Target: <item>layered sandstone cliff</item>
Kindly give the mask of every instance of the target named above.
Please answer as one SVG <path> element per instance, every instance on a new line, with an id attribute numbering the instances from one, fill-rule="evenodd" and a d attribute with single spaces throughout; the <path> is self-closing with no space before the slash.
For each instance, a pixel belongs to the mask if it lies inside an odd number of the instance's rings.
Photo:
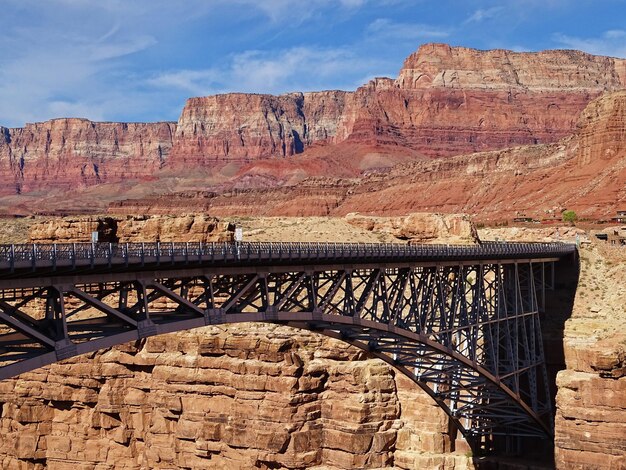
<path id="1" fill-rule="evenodd" d="M 144 468 L 318 468 L 331 469 L 370 468 L 473 468 L 472 461 L 442 410 L 414 384 L 387 365 L 346 344 L 311 333 L 271 325 L 245 324 L 205 328 L 155 338 L 72 359 L 0 383 L 0 427 L 3 431 L 0 459 L 3 468 L 74 468 L 78 461 L 83 469 Z M 93 229 L 107 225 L 112 235 L 132 242 L 137 235 L 149 241 L 155 233 L 180 239 L 199 232 L 192 227 L 225 224 L 203 216 L 176 217 L 78 218 L 35 220 L 30 225 L 30 241 L 46 242 L 86 238 Z M 328 228 L 327 237 L 347 237 L 345 230 L 358 235 L 358 228 L 337 219 Z M 301 221 L 283 220 L 277 228 L 281 233 L 304 225 Z M 249 231 L 250 239 L 264 240 L 271 234 Z M 320 231 L 327 219 L 312 224 Z M 275 220 L 260 223 L 268 229 Z"/>
<path id="2" fill-rule="evenodd" d="M 418 162 L 394 168 L 384 177 L 374 175 L 363 180 L 361 190 L 352 190 L 341 206 L 344 211 L 413 210 L 479 213 L 493 217 L 510 217 L 521 214 L 541 219 L 559 217 L 562 208 L 569 208 L 586 217 L 612 217 L 626 200 L 626 92 L 618 91 L 604 95 L 590 103 L 578 120 L 574 136 L 552 145 L 521 147 L 506 150 L 475 154 L 430 162 Z"/>
<path id="3" fill-rule="evenodd" d="M 92 216 L 57 218 L 49 218 L 42 220 L 34 220 L 28 229 L 29 243 L 72 243 L 89 242 L 93 232 L 98 232 L 98 242 L 132 243 L 137 242 L 216 242 L 233 241 L 234 224 L 201 214 L 188 214 L 179 216 L 148 216 L 104 217 Z"/>
<path id="4" fill-rule="evenodd" d="M 407 240 L 409 244 L 429 243 L 431 242 L 453 244 L 475 244 L 480 242 L 475 226 L 468 215 L 460 214 L 446 214 L 412 213 L 402 217 L 375 217 L 356 214 L 348 214 L 345 219 L 349 224 L 375 232 L 389 234 L 400 240 Z"/>
<path id="5" fill-rule="evenodd" d="M 462 47 L 454 47 L 444 44 L 426 44 L 407 58 L 396 82 L 403 88 L 415 89 L 436 87 L 499 90 L 528 90 L 537 92 L 580 89 L 585 90 L 608 91 L 623 88 L 626 84 L 626 60 L 596 56 L 574 50 L 551 50 L 534 53 L 520 53 L 500 49 L 483 51 Z"/>
<path id="6" fill-rule="evenodd" d="M 271 156 L 287 157 L 303 152 L 304 148 L 316 143 L 328 143 L 336 134 L 337 125 L 344 108 L 347 93 L 339 90 L 313 93 L 294 93 L 278 96 L 236 93 L 188 99 L 178 123 L 173 157 L 176 164 L 205 164 L 213 159 L 229 158 L 242 159 L 252 159 Z"/>
<path id="7" fill-rule="evenodd" d="M 397 79 L 378 78 L 352 92 L 332 91 L 287 94 L 279 96 L 236 93 L 189 99 L 177 123 L 128 124 L 122 123 L 96 123 L 81 119 L 58 119 L 21 128 L 0 130 L 0 195 L 27 193 L 50 187 L 74 190 L 97 184 L 152 178 L 165 164 L 184 176 L 193 175 L 199 167 L 216 167 L 222 162 L 248 162 L 266 158 L 314 154 L 317 168 L 308 170 L 319 176 L 335 175 L 347 159 L 361 159 L 381 151 L 383 161 L 392 154 L 437 157 L 509 147 L 513 145 L 553 142 L 575 130 L 578 116 L 588 102 L 603 92 L 624 88 L 626 81 L 626 61 L 571 51 L 549 51 L 537 53 L 519 53 L 501 50 L 483 51 L 429 43 L 407 58 Z M 337 145 L 345 142 L 360 151 L 355 153 Z M 279 178 L 272 185 L 285 182 Z M 221 178 L 228 179 L 228 171 Z"/>
<path id="8" fill-rule="evenodd" d="M 558 393 L 556 398 L 557 408 L 555 427 L 556 463 L 558 469 L 626 469 L 626 336 L 622 330 L 626 317 L 626 291 L 623 287 L 623 281 L 626 275 L 626 249 L 613 247 L 600 243 L 581 250 L 581 275 L 571 318 L 565 323 L 564 346 L 566 369 L 558 373 L 557 379 Z"/>
<path id="9" fill-rule="evenodd" d="M 288 156 L 301 152 L 312 144 L 347 141 L 410 148 L 430 156 L 443 156 L 514 145 L 552 142 L 568 134 L 575 128 L 577 116 L 589 101 L 603 92 L 624 88 L 626 84 L 626 61 L 574 51 L 549 51 L 537 53 L 518 53 L 504 50 L 484 51 L 438 44 L 426 44 L 407 59 L 396 80 L 379 78 L 351 93 L 331 92 L 275 96 L 235 94 L 189 99 L 180 117 L 173 158 L 209 164 L 212 158 L 236 158 Z"/>
<path id="10" fill-rule="evenodd" d="M 238 326 L 209 327 L 186 333 L 161 336 L 57 364 L 0 383 L 2 441 L 0 447 L 2 468 L 53 469 L 75 468 L 78 461 L 82 469 L 198 468 L 261 469 L 284 468 L 298 469 L 319 466 L 329 469 L 374 468 L 471 468 L 471 460 L 462 453 L 444 455 L 453 447 L 445 415 L 407 379 L 401 378 L 390 367 L 341 342 L 283 327 L 246 324 Z"/>
<path id="11" fill-rule="evenodd" d="M 556 468 L 566 470 L 609 470 L 626 468 L 626 336 L 622 330 L 626 317 L 626 291 L 622 287 L 626 272 L 626 249 L 592 239 L 579 249 L 580 275 L 570 315 L 556 320 L 565 324 L 552 329 L 552 338 L 546 338 L 546 326 L 554 325 L 554 311 L 548 308 L 542 323 L 548 358 L 561 355 L 558 375 L 556 380 L 555 459 Z M 583 239 L 584 231 L 573 227 L 566 229 L 533 229 L 523 228 L 480 229 L 481 240 L 503 239 L 522 241 L 573 241 L 577 238 Z"/>
<path id="12" fill-rule="evenodd" d="M 487 222 L 500 221 L 523 215 L 538 220 L 559 221 L 563 209 L 573 209 L 582 217 L 593 219 L 611 218 L 626 202 L 626 91 L 621 90 L 605 94 L 591 102 L 578 119 L 573 135 L 553 144 L 525 146 L 440 159 L 399 164 L 390 168 L 369 171 L 359 178 L 307 178 L 295 185 L 286 185 L 276 188 L 232 190 L 202 195 L 182 193 L 160 199 L 128 200 L 114 205 L 110 211 L 126 213 L 166 213 L 174 211 L 180 204 L 218 216 L 239 215 L 341 216 L 353 212 L 375 215 L 405 215 L 412 212 L 461 212 L 479 215 L 480 219 Z M 288 174 L 306 171 L 309 162 L 290 161 Z"/>
<path id="13" fill-rule="evenodd" d="M 84 119 L 56 119 L 42 123 L 28 124 L 23 128 L 7 129 L 0 131 L 0 176 L 4 182 L 0 185 L 0 195 L 27 192 L 49 187 L 72 189 L 82 186 L 131 180 L 151 175 L 164 165 L 172 146 L 175 123 L 97 123 Z"/>
<path id="14" fill-rule="evenodd" d="M 0 424 L 4 437 L 0 446 L 1 465 L 10 468 L 69 468 L 79 460 L 85 468 L 302 468 L 314 466 L 337 469 L 357 468 L 471 468 L 472 463 L 443 413 L 407 379 L 395 373 L 393 369 L 342 343 L 283 327 L 250 325 L 208 328 L 160 337 L 56 364 L 0 384 Z M 581 276 L 573 316 L 566 324 L 563 338 L 551 307 L 542 323 L 544 332 L 554 335 L 547 353 L 560 369 L 562 359 L 552 347 L 564 346 L 567 368 L 558 375 L 556 434 L 557 468 L 620 468 L 624 466 L 626 380 L 626 339 L 620 329 L 624 316 L 625 291 L 619 288 L 626 266 L 623 250 L 598 245 L 582 251 Z M 345 219 L 290 220 L 245 221 L 247 240 L 298 239 L 305 232 L 317 240 L 373 233 L 404 237 L 416 234 L 419 223 L 408 224 L 409 218 L 387 219 L 352 216 Z M 68 219 L 31 224 L 31 235 L 59 238 L 92 229 L 93 221 Z M 188 235 L 190 217 L 141 218 L 161 223 L 158 232 L 185 229 L 177 238 Z M 558 238 L 577 235 L 561 230 Z M 526 240 L 537 239 L 528 228 Z M 448 218 L 450 233 L 457 231 Z"/>

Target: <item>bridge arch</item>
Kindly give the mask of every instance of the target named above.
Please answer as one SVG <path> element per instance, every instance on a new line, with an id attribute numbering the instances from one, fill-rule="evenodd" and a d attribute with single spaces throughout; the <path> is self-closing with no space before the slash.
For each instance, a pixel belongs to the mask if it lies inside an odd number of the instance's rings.
<path id="1" fill-rule="evenodd" d="M 482 450 L 489 448 L 491 438 L 498 435 L 505 435 L 511 420 L 516 419 L 518 436 L 537 437 L 543 438 L 550 435 L 550 430 L 544 420 L 527 405 L 520 402 L 516 394 L 486 369 L 455 352 L 421 335 L 365 320 L 355 325 L 351 320 L 343 321 L 331 315 L 297 315 L 295 322 L 292 315 L 279 314 L 274 321 L 261 320 L 262 323 L 271 323 L 307 331 L 341 341 L 359 349 L 383 361 L 407 377 L 430 397 L 449 417 L 473 449 Z M 24 360 L 21 364 L 23 373 L 80 355 L 96 352 L 133 341 L 136 337 L 128 332 L 121 332 L 87 343 L 61 359 L 56 351 L 49 351 L 40 355 L 34 360 Z M 507 416 L 502 416 L 506 421 L 497 422 L 494 414 L 497 410 L 492 407 L 488 434 L 483 433 L 484 429 L 472 429 L 467 425 L 470 420 L 476 421 L 478 416 L 463 412 L 457 407 L 471 397 L 480 400 L 486 388 L 490 389 L 489 399 L 501 401 L 500 406 Z M 232 325 L 251 322 L 247 315 L 234 313 L 224 315 L 223 321 L 213 325 Z M 179 325 L 169 323 L 166 334 L 184 331 L 207 326 L 203 324 L 192 325 L 187 320 L 182 320 Z M 458 380 L 474 376 L 475 382 L 453 391 L 459 396 L 463 391 L 465 396 L 451 400 L 455 376 Z"/>

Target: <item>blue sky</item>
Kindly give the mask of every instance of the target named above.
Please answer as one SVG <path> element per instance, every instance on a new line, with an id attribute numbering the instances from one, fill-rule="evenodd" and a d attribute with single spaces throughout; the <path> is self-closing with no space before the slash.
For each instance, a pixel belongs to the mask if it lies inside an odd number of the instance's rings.
<path id="1" fill-rule="evenodd" d="M 374 76 L 396 76 L 405 58 L 425 42 L 440 42 L 482 49 L 499 48 L 530 50 L 573 48 L 604 55 L 626 58 L 626 0 L 412 0 L 0 0 L 0 125 L 16 126 L 57 117 L 86 117 L 94 120 L 127 121 L 176 120 L 187 97 L 234 91 L 268 93 L 330 89 L 354 89 Z"/>

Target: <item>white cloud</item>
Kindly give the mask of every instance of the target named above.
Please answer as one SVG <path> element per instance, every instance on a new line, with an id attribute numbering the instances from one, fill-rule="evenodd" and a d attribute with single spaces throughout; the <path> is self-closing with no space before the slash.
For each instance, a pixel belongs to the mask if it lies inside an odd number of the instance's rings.
<path id="1" fill-rule="evenodd" d="M 0 124 L 19 125 L 26 121 L 37 121 L 59 116 L 74 116 L 104 119 L 106 109 L 100 103 L 106 95 L 114 95 L 108 77 L 115 68 L 112 62 L 155 45 L 157 40 L 149 35 L 113 34 L 93 38 L 86 34 L 61 35 L 42 29 L 26 28 L 21 31 L 12 31 L 21 44 L 20 52 L 6 55 L 4 59 L 0 59 L 0 102 L 4 103 L 0 109 Z"/>
<path id="2" fill-rule="evenodd" d="M 153 37 L 148 35 L 144 35 L 140 36 L 134 37 L 126 41 L 114 41 L 106 43 L 99 42 L 94 44 L 89 47 L 90 51 L 89 58 L 94 61 L 100 61 L 125 56 L 140 51 L 157 44 L 157 40 Z"/>
<path id="3" fill-rule="evenodd" d="M 444 38 L 449 35 L 449 31 L 443 28 L 424 24 L 412 23 L 400 23 L 384 18 L 379 18 L 369 24 L 366 30 L 371 39 L 391 39 L 409 41 L 413 41 L 421 39 L 436 38 Z"/>
<path id="4" fill-rule="evenodd" d="M 293 21 L 302 22 L 310 18 L 317 12 L 323 9 L 334 8 L 340 8 L 349 11 L 358 9 L 369 3 L 380 3 L 373 0 L 260 0 L 231 0 L 231 4 L 238 4 L 249 8 L 253 8 L 263 12 L 267 17 L 273 21 L 281 21 L 288 17 Z M 228 3 L 228 0 L 215 0 L 215 3 Z"/>
<path id="5" fill-rule="evenodd" d="M 184 90 L 194 95 L 200 95 L 209 94 L 212 89 L 217 85 L 220 79 L 220 72 L 216 69 L 207 69 L 203 70 L 178 70 L 162 73 L 147 80 L 147 84 L 158 87 L 171 87 Z"/>
<path id="6" fill-rule="evenodd" d="M 243 24 L 253 23 L 276 34 L 312 18 L 321 19 L 320 12 L 339 11 L 348 16 L 367 6 L 404 0 L 170 0 L 3 0 L 0 31 L 0 125 L 16 126 L 60 116 L 74 116 L 95 119 L 115 119 L 121 116 L 144 116 L 155 110 L 155 120 L 183 101 L 181 90 L 188 94 L 203 94 L 226 90 L 280 92 L 301 86 L 310 89 L 318 85 L 352 84 L 350 77 L 342 81 L 342 74 L 349 75 L 348 67 L 355 67 L 355 73 L 365 75 L 372 72 L 365 66 L 369 61 L 360 59 L 346 49 L 291 48 L 272 52 L 251 51 L 227 56 L 213 67 L 196 70 L 184 63 L 204 63 L 203 57 L 178 61 L 173 45 L 162 43 L 164 37 L 185 37 L 177 32 L 191 25 L 215 22 L 215 18 L 224 18 L 238 28 Z M 163 73 L 156 72 L 161 47 L 168 48 L 171 56 L 163 59 Z M 151 56 L 150 70 L 140 70 L 136 64 L 147 56 Z M 231 36 L 234 43 L 247 31 L 239 29 Z M 301 77 L 303 69 L 310 76 Z M 206 36 L 210 38 L 211 32 L 207 27 Z M 174 66 L 168 62 L 173 57 Z"/>
<path id="7" fill-rule="evenodd" d="M 464 24 L 473 23 L 477 23 L 497 17 L 505 8 L 501 6 L 498 6 L 485 9 L 477 9 L 465 20 Z"/>
<path id="8" fill-rule="evenodd" d="M 593 54 L 622 58 L 626 58 L 626 30 L 607 30 L 599 37 L 587 38 L 577 37 L 556 33 L 553 36 L 553 40 L 562 47 L 580 50 Z"/>
<path id="9" fill-rule="evenodd" d="M 307 91 L 334 88 L 354 89 L 354 77 L 366 75 L 372 71 L 385 65 L 379 60 L 360 57 L 348 48 L 333 48 L 295 47 L 274 52 L 260 51 L 247 51 L 233 56 L 227 66 L 198 70 L 178 70 L 162 73 L 148 80 L 149 84 L 156 87 L 177 87 L 198 96 L 218 93 L 237 92 L 270 93 L 276 94 L 292 91 Z"/>

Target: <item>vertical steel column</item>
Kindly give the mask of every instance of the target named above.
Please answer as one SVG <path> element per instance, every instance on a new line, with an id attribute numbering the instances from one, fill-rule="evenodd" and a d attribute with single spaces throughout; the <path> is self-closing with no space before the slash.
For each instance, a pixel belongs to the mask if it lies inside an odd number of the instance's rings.
<path id="1" fill-rule="evenodd" d="M 156 326 L 152 321 L 150 317 L 148 296 L 147 295 L 146 282 L 142 280 L 134 281 L 134 285 L 137 297 L 137 301 L 139 309 L 137 316 L 137 328 L 139 339 L 157 334 L 157 330 Z"/>
<path id="2" fill-rule="evenodd" d="M 46 296 L 46 308 L 45 317 L 50 329 L 55 340 L 55 350 L 57 358 L 59 361 L 76 355 L 76 346 L 71 340 L 68 333 L 65 305 L 65 301 L 64 290 L 62 286 L 52 286 L 47 289 Z"/>

